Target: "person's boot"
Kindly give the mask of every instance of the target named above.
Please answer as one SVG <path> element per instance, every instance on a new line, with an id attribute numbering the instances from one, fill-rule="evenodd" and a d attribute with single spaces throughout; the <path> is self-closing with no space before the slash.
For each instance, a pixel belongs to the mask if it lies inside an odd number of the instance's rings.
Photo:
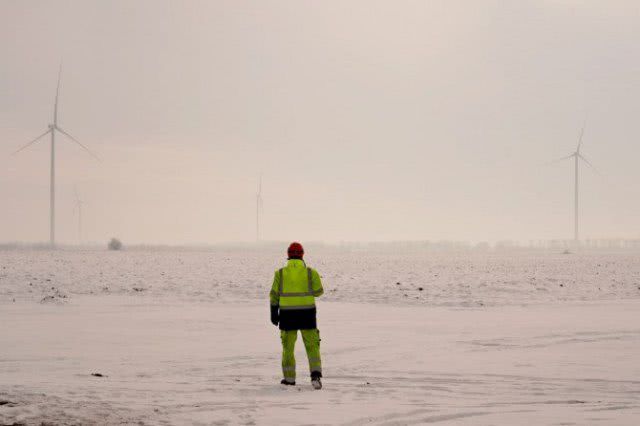
<path id="1" fill-rule="evenodd" d="M 295 386 L 295 381 L 291 382 L 286 380 L 287 379 L 282 379 L 280 383 L 283 385 L 291 386 Z"/>
<path id="2" fill-rule="evenodd" d="M 322 386 L 321 380 L 322 374 L 319 372 L 315 371 L 311 373 L 311 383 L 314 389 L 319 390 L 323 387 Z"/>

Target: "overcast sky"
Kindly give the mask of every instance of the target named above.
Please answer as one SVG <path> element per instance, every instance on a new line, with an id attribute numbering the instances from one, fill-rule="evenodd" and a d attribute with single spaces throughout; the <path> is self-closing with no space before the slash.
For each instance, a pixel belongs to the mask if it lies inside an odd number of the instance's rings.
<path id="1" fill-rule="evenodd" d="M 263 172 L 263 237 L 268 240 L 339 241 L 455 239 L 481 241 L 571 238 L 573 233 L 573 162 L 546 164 L 573 151 L 586 116 L 583 152 L 603 176 L 581 167 L 581 228 L 584 238 L 640 237 L 640 7 L 637 1 L 183 1 L 0 1 L 0 241 L 44 241 L 48 240 L 49 139 L 13 157 L 10 153 L 42 132 L 51 121 L 58 68 L 62 60 L 59 124 L 102 158 L 100 164 L 63 136 L 57 138 L 57 234 L 62 243 L 78 241 L 74 186 L 82 198 L 85 240 L 101 241 L 116 235 L 126 243 L 209 243 L 255 240 L 255 197 L 258 175 Z"/>

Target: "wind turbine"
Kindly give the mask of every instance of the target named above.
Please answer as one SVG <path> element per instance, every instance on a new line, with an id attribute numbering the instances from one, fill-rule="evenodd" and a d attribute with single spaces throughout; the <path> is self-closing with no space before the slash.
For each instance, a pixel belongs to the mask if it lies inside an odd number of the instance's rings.
<path id="1" fill-rule="evenodd" d="M 579 240 L 579 168 L 580 160 L 584 161 L 589 166 L 597 173 L 600 174 L 595 167 L 581 152 L 582 141 L 586 123 L 582 128 L 580 133 L 576 150 L 571 154 L 554 161 L 551 163 L 556 163 L 564 160 L 573 158 L 574 160 L 575 179 L 574 184 L 574 239 L 577 243 Z"/>
<path id="2" fill-rule="evenodd" d="M 78 241 L 81 246 L 82 244 L 82 207 L 83 203 L 77 191 L 77 187 L 74 190 L 76 205 L 76 207 L 78 211 Z"/>
<path id="3" fill-rule="evenodd" d="M 55 247 L 55 137 L 56 131 L 61 133 L 81 147 L 99 162 L 99 158 L 95 155 L 84 145 L 64 130 L 58 124 L 58 103 L 60 84 L 61 71 L 62 67 L 60 66 L 55 97 L 53 113 L 53 123 L 48 125 L 48 130 L 25 145 L 14 152 L 13 155 L 18 153 L 29 147 L 45 136 L 51 134 L 50 180 L 50 246 Z"/>
<path id="4" fill-rule="evenodd" d="M 263 206 L 262 191 L 262 174 L 260 174 L 257 193 L 256 196 L 256 241 L 259 242 L 260 240 L 260 212 Z"/>

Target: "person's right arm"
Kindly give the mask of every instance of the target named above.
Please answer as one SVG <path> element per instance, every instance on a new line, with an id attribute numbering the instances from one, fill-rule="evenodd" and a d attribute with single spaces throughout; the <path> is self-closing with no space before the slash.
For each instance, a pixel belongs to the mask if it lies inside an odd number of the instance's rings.
<path id="1" fill-rule="evenodd" d="M 318 297 L 322 296 L 324 292 L 322 284 L 321 279 L 318 272 L 314 269 L 312 269 L 312 289 L 314 297 Z"/>

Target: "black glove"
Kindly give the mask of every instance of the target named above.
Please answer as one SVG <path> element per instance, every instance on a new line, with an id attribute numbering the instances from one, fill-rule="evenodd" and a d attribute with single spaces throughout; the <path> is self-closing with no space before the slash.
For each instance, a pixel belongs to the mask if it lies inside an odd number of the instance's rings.
<path id="1" fill-rule="evenodd" d="M 278 326 L 279 322 L 279 305 L 272 305 L 270 306 L 271 310 L 271 323 L 276 326 Z"/>

